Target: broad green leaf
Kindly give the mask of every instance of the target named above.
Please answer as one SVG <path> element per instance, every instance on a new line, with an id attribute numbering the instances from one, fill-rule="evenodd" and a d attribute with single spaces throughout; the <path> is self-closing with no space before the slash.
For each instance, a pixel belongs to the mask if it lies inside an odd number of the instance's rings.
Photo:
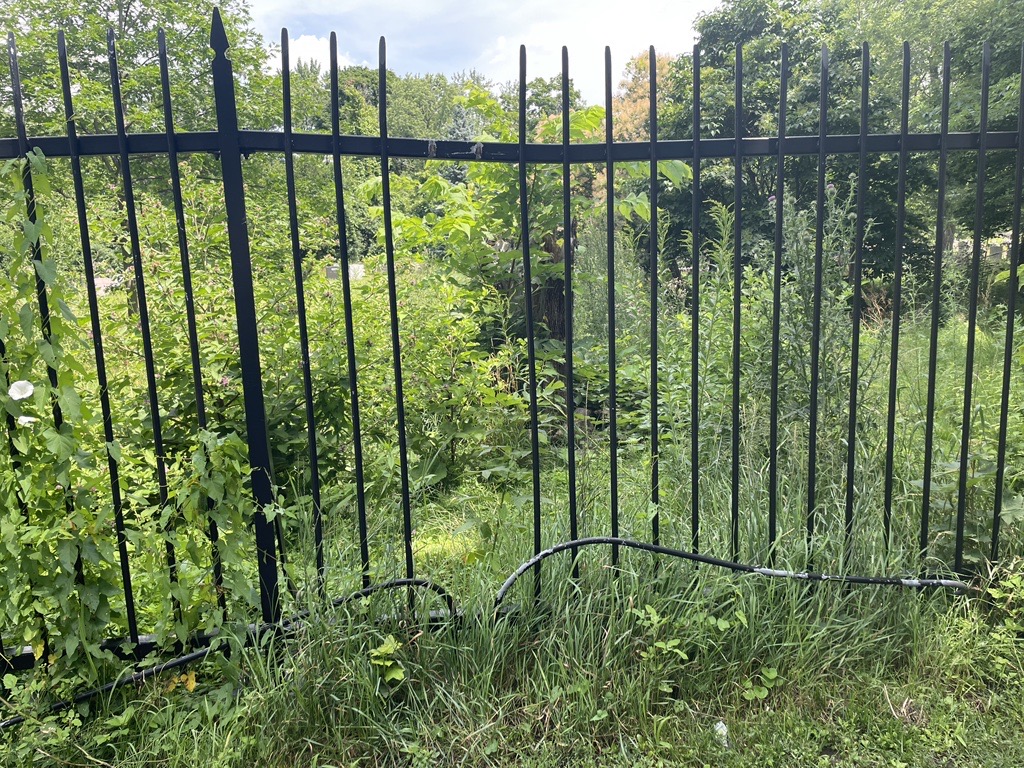
<path id="1" fill-rule="evenodd" d="M 31 304 L 25 303 L 19 308 L 19 319 L 22 332 L 26 339 L 31 340 L 34 338 L 35 312 Z"/>
<path id="2" fill-rule="evenodd" d="M 690 166 L 681 160 L 667 160 L 658 162 L 658 172 L 678 187 L 683 185 L 683 183 L 692 179 L 692 172 Z"/>
<path id="3" fill-rule="evenodd" d="M 71 386 L 62 386 L 60 389 L 59 402 L 65 417 L 73 422 L 78 421 L 81 417 L 81 408 L 82 402 L 81 397 L 75 388 Z"/>
<path id="4" fill-rule="evenodd" d="M 27 244 L 35 244 L 40 236 L 41 226 L 38 222 L 33 222 L 28 219 L 23 219 L 22 224 L 22 230 Z"/>
<path id="5" fill-rule="evenodd" d="M 44 443 L 48 451 L 54 455 L 60 461 L 65 461 L 73 455 L 76 449 L 76 445 L 74 439 L 68 435 L 60 433 L 52 428 L 48 428 L 43 432 Z"/>
<path id="6" fill-rule="evenodd" d="M 57 304 L 60 311 L 65 320 L 70 323 L 77 323 L 77 317 L 63 299 L 59 298 L 57 300 Z"/>

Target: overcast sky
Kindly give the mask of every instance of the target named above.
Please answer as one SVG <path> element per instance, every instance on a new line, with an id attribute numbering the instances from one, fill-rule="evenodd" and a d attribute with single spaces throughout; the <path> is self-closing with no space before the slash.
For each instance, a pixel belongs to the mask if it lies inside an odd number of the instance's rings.
<path id="1" fill-rule="evenodd" d="M 711 0 L 438 0 L 250 0 L 255 26 L 269 41 L 279 41 L 281 27 L 289 28 L 291 60 L 315 58 L 327 66 L 329 32 L 338 32 L 339 56 L 343 63 L 376 66 L 379 36 L 387 37 L 388 67 L 399 73 L 456 72 L 475 69 L 496 83 L 518 79 L 518 45 L 527 46 L 528 77 L 555 75 L 561 71 L 561 45 L 568 46 L 571 79 L 589 103 L 603 103 L 603 47 L 610 44 L 616 84 L 624 61 L 653 44 L 659 53 L 679 53 L 692 49 L 694 18 L 718 4 Z"/>

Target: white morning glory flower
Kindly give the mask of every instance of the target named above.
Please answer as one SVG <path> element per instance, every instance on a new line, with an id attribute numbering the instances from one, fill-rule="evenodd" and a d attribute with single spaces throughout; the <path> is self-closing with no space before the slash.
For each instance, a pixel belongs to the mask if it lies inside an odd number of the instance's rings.
<path id="1" fill-rule="evenodd" d="M 17 422 L 19 426 L 27 426 L 36 423 L 38 419 L 28 416 L 18 416 Z"/>
<path id="2" fill-rule="evenodd" d="M 11 399 L 15 401 L 23 400 L 32 396 L 34 392 L 34 386 L 31 382 L 24 380 L 19 380 L 11 384 L 8 393 Z"/>

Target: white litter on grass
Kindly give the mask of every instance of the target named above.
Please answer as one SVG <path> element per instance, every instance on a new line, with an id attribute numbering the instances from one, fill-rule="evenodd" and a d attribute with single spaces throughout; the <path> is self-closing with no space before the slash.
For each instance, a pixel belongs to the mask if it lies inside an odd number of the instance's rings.
<path id="1" fill-rule="evenodd" d="M 365 277 L 366 269 L 364 263 L 351 263 L 348 268 L 348 272 L 350 280 L 359 280 Z M 329 280 L 335 280 L 339 279 L 340 264 L 328 264 L 325 268 L 325 277 Z"/>
<path id="2" fill-rule="evenodd" d="M 714 726 L 715 733 L 723 747 L 730 748 L 731 746 L 728 736 L 728 729 L 726 723 L 720 719 Z"/>

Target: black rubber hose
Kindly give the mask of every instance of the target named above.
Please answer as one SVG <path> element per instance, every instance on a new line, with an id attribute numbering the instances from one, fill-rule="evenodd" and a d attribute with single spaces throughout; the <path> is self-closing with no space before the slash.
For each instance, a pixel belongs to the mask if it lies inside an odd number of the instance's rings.
<path id="1" fill-rule="evenodd" d="M 913 588 L 948 588 L 980 593 L 979 588 L 957 580 L 947 579 L 852 576 L 843 576 L 812 572 L 798 572 L 750 565 L 648 543 L 615 537 L 591 537 L 562 543 L 542 551 L 522 564 L 508 578 L 497 592 L 494 603 L 495 612 L 499 608 L 508 592 L 520 577 L 540 562 L 563 551 L 598 545 L 609 545 L 635 549 L 723 568 L 736 572 L 749 573 L 763 576 L 811 581 L 826 581 L 855 584 L 897 586 Z"/>

